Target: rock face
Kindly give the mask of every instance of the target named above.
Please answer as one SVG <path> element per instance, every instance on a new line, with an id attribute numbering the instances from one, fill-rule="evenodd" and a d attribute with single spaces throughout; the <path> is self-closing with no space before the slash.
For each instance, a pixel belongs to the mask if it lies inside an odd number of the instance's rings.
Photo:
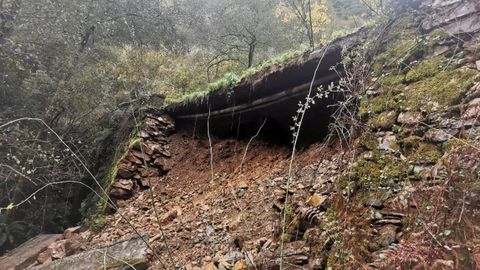
<path id="1" fill-rule="evenodd" d="M 30 265 L 34 264 L 38 256 L 42 251 L 46 250 L 48 246 L 62 238 L 62 234 L 41 234 L 31 239 L 15 249 L 6 254 L 0 258 L 0 268 L 7 270 L 17 270 L 24 269 Z M 45 261 L 50 258 L 46 255 Z"/>
<path id="2" fill-rule="evenodd" d="M 397 121 L 398 122 L 401 124 L 410 125 L 416 125 L 420 123 L 424 118 L 421 112 L 403 112 L 399 114 Z"/>
<path id="3" fill-rule="evenodd" d="M 435 1 L 438 2 L 442 2 L 442 5 L 435 3 L 431 6 L 440 11 L 423 21 L 422 27 L 427 30 L 430 30 L 436 27 L 443 26 L 448 33 L 452 35 L 462 33 L 469 33 L 477 31 L 480 29 L 480 19 L 476 13 L 480 12 L 480 7 L 477 1 L 473 0 L 467 0 L 463 1 Z"/>
<path id="4" fill-rule="evenodd" d="M 71 256 L 43 265 L 32 268 L 32 269 L 43 270 L 80 270 L 103 269 L 125 269 L 125 267 L 132 266 L 138 270 L 147 269 L 148 265 L 146 256 L 147 250 L 147 245 L 145 242 L 149 240 L 146 237 L 143 241 L 141 237 L 137 237 L 132 239 L 119 242 L 109 246 L 102 248 L 88 251 Z"/>
<path id="5" fill-rule="evenodd" d="M 37 258 L 37 263 L 44 265 L 48 264 L 55 260 L 62 259 L 69 256 L 82 252 L 84 249 L 83 243 L 83 239 L 80 235 L 80 226 L 76 226 L 78 227 L 69 228 L 65 230 L 63 234 L 63 238 L 56 241 L 50 244 L 47 249 L 40 253 Z"/>
<path id="6" fill-rule="evenodd" d="M 348 233 L 340 234 L 339 238 L 363 239 L 333 247 L 332 251 L 338 252 L 352 244 L 369 251 L 365 253 L 359 252 L 354 255 L 365 259 L 373 269 L 443 268 L 436 263 L 454 261 L 454 256 L 432 255 L 442 249 L 423 244 L 440 234 L 450 241 L 452 232 L 467 225 L 453 215 L 446 217 L 443 222 L 455 222 L 455 225 L 441 225 L 430 215 L 446 205 L 462 209 L 462 202 L 458 199 L 459 193 L 452 191 L 460 186 L 476 183 L 480 165 L 478 155 L 479 143 L 480 93 L 479 89 L 480 73 L 477 67 L 480 32 L 480 2 L 467 0 L 423 1 L 429 13 L 425 16 L 414 12 L 392 24 L 375 59 L 373 68 L 375 79 L 370 88 L 374 95 L 365 94 L 360 103 L 359 114 L 366 123 L 359 140 L 360 156 L 336 182 L 339 189 L 344 190 L 346 210 L 339 222 L 346 222 Z M 380 126 L 383 117 L 394 110 L 398 116 L 394 124 Z M 424 218 L 426 226 L 438 226 L 432 236 L 414 222 Z M 420 48 L 411 54 L 406 53 L 402 48 L 408 44 Z M 455 268 L 467 269 L 478 266 L 460 262 Z M 451 245 L 462 245 L 473 241 L 465 239 L 461 241 L 453 240 Z M 468 36 L 459 45 L 451 36 Z M 411 260 L 421 248 L 427 250 L 426 254 Z M 470 200 L 477 201 L 478 190 L 467 196 Z M 392 64 L 392 56 L 401 59 Z M 336 211 L 343 211 L 344 207 L 338 207 Z M 429 203 L 438 200 L 442 204 Z M 369 219 L 368 224 L 361 223 Z"/>
<path id="7" fill-rule="evenodd" d="M 80 252 L 84 249 L 82 237 L 80 235 L 80 226 L 66 229 L 63 234 L 39 235 L 33 238 L 0 259 L 0 265 L 5 269 L 11 270 L 31 268 L 38 264 L 45 265 L 53 261 L 67 257 Z"/>
<path id="8" fill-rule="evenodd" d="M 118 162 L 116 173 L 116 178 L 112 186 L 109 194 L 112 199 L 119 200 L 125 200 L 133 196 L 136 190 L 149 187 L 147 179 L 154 178 L 167 173 L 169 169 L 168 159 L 172 156 L 170 155 L 167 137 L 175 131 L 174 122 L 170 117 L 162 114 L 158 115 L 148 114 L 141 129 L 138 133 L 139 138 L 135 140 L 131 143 L 130 148 L 123 159 Z"/>

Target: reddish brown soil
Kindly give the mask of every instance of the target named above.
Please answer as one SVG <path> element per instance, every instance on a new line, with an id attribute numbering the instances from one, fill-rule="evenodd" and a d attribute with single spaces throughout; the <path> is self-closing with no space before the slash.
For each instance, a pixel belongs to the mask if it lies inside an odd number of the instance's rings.
<path id="1" fill-rule="evenodd" d="M 200 267 L 217 255 L 222 255 L 232 251 L 242 251 L 255 250 L 256 241 L 264 237 L 277 242 L 280 229 L 280 212 L 272 207 L 281 188 L 285 186 L 290 159 L 290 151 L 284 146 L 273 146 L 258 140 L 252 142 L 245 157 L 240 174 L 240 166 L 247 145 L 246 141 L 222 140 L 213 139 L 213 178 L 210 163 L 209 143 L 207 139 L 194 139 L 189 136 L 176 134 L 171 137 L 170 146 L 172 169 L 166 176 L 150 179 L 155 197 L 155 204 L 165 238 L 161 238 L 161 231 L 151 203 L 149 190 L 137 193 L 134 197 L 126 201 L 119 202 L 120 209 L 117 213 L 107 217 L 108 225 L 99 233 L 93 237 L 92 243 L 101 245 L 133 236 L 133 229 L 121 219 L 120 213 L 129 219 L 140 232 L 148 234 L 152 245 L 169 269 L 169 252 L 177 264 Z M 324 168 L 319 172 L 319 161 L 323 158 L 332 158 L 332 150 L 317 144 L 299 152 L 296 158 L 296 173 L 292 182 L 293 200 L 304 200 L 312 193 L 315 183 L 331 168 Z M 154 259 L 154 269 L 161 268 L 161 261 Z M 336 165 L 331 172 L 336 172 Z"/>

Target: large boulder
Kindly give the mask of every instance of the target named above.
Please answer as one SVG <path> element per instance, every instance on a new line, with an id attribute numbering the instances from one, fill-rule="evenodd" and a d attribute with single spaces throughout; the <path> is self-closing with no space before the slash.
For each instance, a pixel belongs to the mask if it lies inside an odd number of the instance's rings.
<path id="1" fill-rule="evenodd" d="M 144 236 L 118 242 L 106 247 L 87 251 L 45 264 L 33 268 L 31 269 L 44 270 L 79 270 L 102 269 L 124 269 L 129 266 L 134 266 L 134 269 L 140 270 L 149 268 L 146 256 L 148 248 L 147 244 L 148 239 Z"/>

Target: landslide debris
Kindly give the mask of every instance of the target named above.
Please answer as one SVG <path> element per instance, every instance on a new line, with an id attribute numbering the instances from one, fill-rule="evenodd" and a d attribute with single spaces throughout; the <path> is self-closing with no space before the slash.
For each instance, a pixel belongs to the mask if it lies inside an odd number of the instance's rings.
<path id="1" fill-rule="evenodd" d="M 393 266 L 402 269 L 475 269 L 480 266 L 479 217 L 480 135 L 480 75 L 479 62 L 480 27 L 478 6 L 460 1 L 435 2 L 427 6 L 443 16 L 433 18 L 424 10 L 401 16 L 388 25 L 372 60 L 372 70 L 367 91 L 362 95 L 356 116 L 362 122 L 362 129 L 353 146 L 330 140 L 330 144 L 313 144 L 299 152 L 295 160 L 291 187 L 286 204 L 288 171 L 290 156 L 288 147 L 254 139 L 246 152 L 248 141 L 242 140 L 198 137 L 185 131 L 169 132 L 160 138 L 156 133 L 166 123 L 151 121 L 158 116 L 147 117 L 136 141 L 119 163 L 110 194 L 117 201 L 118 211 L 105 217 L 105 225 L 99 232 L 87 231 L 81 234 L 94 247 L 132 237 L 139 231 L 148 235 L 153 250 L 161 259 L 151 257 L 151 269 L 177 268 L 184 269 L 279 269 L 281 243 L 285 243 L 283 252 L 286 269 L 389 269 Z M 286 231 L 282 234 L 282 217 L 286 215 Z M 174 130 L 173 121 L 167 121 L 167 126 Z M 471 8 L 465 13 L 464 4 Z"/>

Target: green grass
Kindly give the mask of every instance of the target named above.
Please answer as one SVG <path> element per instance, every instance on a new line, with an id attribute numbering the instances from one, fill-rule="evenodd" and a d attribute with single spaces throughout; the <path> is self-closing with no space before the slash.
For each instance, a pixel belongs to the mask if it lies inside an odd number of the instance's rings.
<path id="1" fill-rule="evenodd" d="M 256 66 L 249 68 L 242 72 L 241 77 L 242 79 L 257 74 L 262 71 L 266 70 L 272 66 L 276 64 L 279 64 L 287 61 L 291 59 L 299 56 L 307 51 L 307 49 L 301 49 L 299 50 L 291 50 L 267 60 Z"/>
<path id="2" fill-rule="evenodd" d="M 260 64 L 245 70 L 239 75 L 233 73 L 229 73 L 225 74 L 222 78 L 214 82 L 209 84 L 206 88 L 196 90 L 186 94 L 181 97 L 172 103 L 188 102 L 199 103 L 203 101 L 209 93 L 210 93 L 224 89 L 230 89 L 238 85 L 241 81 L 258 74 L 263 71 L 267 70 L 274 65 L 282 63 L 301 55 L 307 51 L 304 47 L 302 49 L 294 51 L 288 51 L 275 57 L 263 62 Z"/>

